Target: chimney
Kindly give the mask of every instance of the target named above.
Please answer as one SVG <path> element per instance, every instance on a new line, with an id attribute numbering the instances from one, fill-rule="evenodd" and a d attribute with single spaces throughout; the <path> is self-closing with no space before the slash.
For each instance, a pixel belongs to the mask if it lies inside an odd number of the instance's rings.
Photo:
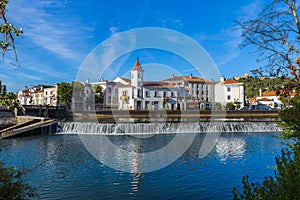
<path id="1" fill-rule="evenodd" d="M 192 79 L 192 74 L 190 74 L 190 78 Z"/>
<path id="2" fill-rule="evenodd" d="M 224 76 L 221 76 L 220 78 L 220 82 L 223 83 L 225 80 Z"/>
<path id="3" fill-rule="evenodd" d="M 262 96 L 262 89 L 259 89 L 259 96 Z"/>

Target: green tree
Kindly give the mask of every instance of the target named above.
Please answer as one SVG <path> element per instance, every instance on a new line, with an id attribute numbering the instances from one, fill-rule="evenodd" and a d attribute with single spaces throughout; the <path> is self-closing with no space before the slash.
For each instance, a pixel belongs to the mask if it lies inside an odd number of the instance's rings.
<path id="1" fill-rule="evenodd" d="M 12 50 L 14 54 L 14 61 L 10 63 L 10 65 L 18 67 L 20 66 L 20 64 L 17 53 L 15 43 L 15 37 L 16 37 L 20 36 L 23 32 L 22 28 L 17 28 L 8 21 L 6 15 L 6 7 L 9 1 L 7 0 L 0 0 L 0 14 L 2 21 L 2 23 L 0 27 L 0 32 L 2 36 L 2 40 L 0 40 L 0 46 L 2 50 L 3 60 L 7 52 Z"/>
<path id="2" fill-rule="evenodd" d="M 226 109 L 229 110 L 234 110 L 235 108 L 235 106 L 233 102 L 228 102 L 226 105 Z"/>
<path id="3" fill-rule="evenodd" d="M 253 53 L 257 56 L 257 60 L 262 63 L 265 67 L 253 71 L 261 75 L 281 77 L 282 78 L 291 77 L 290 81 L 286 82 L 287 84 L 283 86 L 284 91 L 288 90 L 291 88 L 300 87 L 299 81 L 300 77 L 300 67 L 296 65 L 300 60 L 295 59 L 300 55 L 300 39 L 299 4 L 296 0 L 274 0 L 264 8 L 257 18 L 253 19 L 238 19 L 235 21 L 237 28 L 241 33 L 243 40 L 241 46 L 244 47 L 249 46 L 255 49 Z"/>
<path id="4" fill-rule="evenodd" d="M 103 88 L 99 85 L 95 85 L 97 86 L 93 86 L 95 87 L 93 88 L 95 93 L 95 102 L 96 104 L 101 103 L 103 103 L 104 96 L 103 92 Z"/>
<path id="5" fill-rule="evenodd" d="M 300 99 L 299 94 L 292 99 L 290 103 L 291 107 L 281 112 L 281 117 L 282 121 L 281 125 L 283 129 L 283 138 L 290 140 L 286 143 L 288 148 L 283 148 L 280 156 L 275 157 L 276 163 L 274 170 L 274 177 L 270 176 L 264 178 L 263 184 L 257 183 L 249 182 L 249 178 L 247 175 L 243 177 L 242 183 L 243 187 L 242 188 L 238 187 L 233 188 L 234 199 L 261 199 L 280 200 L 284 199 L 289 200 L 296 200 L 300 199 L 300 154 L 300 118 L 299 114 L 300 110 Z"/>
<path id="6" fill-rule="evenodd" d="M 282 149 L 281 155 L 276 157 L 276 164 L 274 168 L 274 177 L 265 177 L 263 184 L 257 183 L 249 182 L 249 178 L 246 174 L 242 181 L 243 188 L 233 188 L 234 199 L 288 199 L 286 200 L 300 199 L 300 130 L 300 118 L 299 114 L 300 110 L 300 57 L 299 46 L 300 39 L 299 8 L 299 3 L 294 0 L 274 0 L 259 14 L 258 18 L 245 21 L 238 21 L 237 23 L 242 31 L 242 36 L 244 40 L 243 45 L 246 46 L 250 45 L 255 46 L 256 52 L 260 60 L 266 61 L 268 67 L 268 71 L 271 76 L 279 76 L 282 81 L 282 86 L 276 90 L 281 96 L 283 100 L 288 100 L 289 107 L 279 113 L 282 120 L 281 126 L 283 129 L 282 137 L 286 139 L 286 148 Z M 291 91 L 296 91 L 295 98 L 288 98 Z M 256 72 L 262 73 L 261 68 Z"/>
<path id="7" fill-rule="evenodd" d="M 219 102 L 214 102 L 212 105 L 212 109 L 217 110 L 222 110 L 222 104 Z"/>
<path id="8" fill-rule="evenodd" d="M 59 84 L 58 89 L 59 99 L 60 103 L 61 103 L 66 106 L 69 107 L 70 107 L 72 99 L 72 91 L 73 89 L 72 84 L 64 82 L 63 82 Z"/>
<path id="9" fill-rule="evenodd" d="M 2 95 L 6 95 L 7 91 L 6 85 L 3 85 L 2 91 Z"/>
<path id="10" fill-rule="evenodd" d="M 6 167 L 3 162 L 0 161 L 0 199 L 7 200 L 5 199 L 20 200 L 29 199 L 37 196 L 34 189 L 29 185 L 24 182 L 23 178 L 27 171 L 23 169 L 24 170 L 19 170 L 14 167 Z"/>
<path id="11" fill-rule="evenodd" d="M 19 106 L 16 99 L 16 95 L 14 93 L 10 92 L 8 94 L 2 95 L 0 97 L 0 105 L 2 105 L 6 107 L 8 109 L 12 111 Z"/>

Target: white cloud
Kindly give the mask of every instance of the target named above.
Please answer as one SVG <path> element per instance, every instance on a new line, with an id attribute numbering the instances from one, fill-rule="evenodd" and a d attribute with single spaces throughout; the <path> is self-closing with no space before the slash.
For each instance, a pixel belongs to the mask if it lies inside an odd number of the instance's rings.
<path id="1" fill-rule="evenodd" d="M 111 33 L 111 35 L 113 35 L 117 33 L 119 29 L 119 27 L 113 26 L 112 25 L 109 29 L 109 30 Z"/>
<path id="2" fill-rule="evenodd" d="M 23 73 L 17 73 L 16 76 L 22 79 L 23 77 L 23 80 L 27 80 L 27 79 L 39 81 L 43 79 L 42 78 L 41 76 L 36 76 L 30 75 Z"/>
<path id="3" fill-rule="evenodd" d="M 234 30 L 233 31 L 231 27 L 222 30 L 218 33 L 209 35 L 202 33 L 195 36 L 194 38 L 201 43 L 207 43 L 212 44 L 208 47 L 210 48 L 217 45 L 217 51 L 213 50 L 207 51 L 211 53 L 211 55 L 216 63 L 217 66 L 221 66 L 226 64 L 232 60 L 238 57 L 240 53 L 239 44 L 241 43 L 242 39 L 239 32 Z"/>
<path id="4" fill-rule="evenodd" d="M 259 12 L 262 10 L 262 6 L 263 2 L 259 0 L 254 0 L 254 1 L 249 4 L 248 4 L 244 6 L 238 11 L 237 12 L 238 16 L 239 14 L 239 18 L 248 19 L 254 18 L 258 16 Z"/>
<path id="5" fill-rule="evenodd" d="M 24 32 L 24 37 L 28 37 L 32 41 L 43 48 L 56 54 L 65 59 L 77 60 L 82 57 L 79 55 L 81 54 L 80 49 L 74 48 L 74 44 L 78 43 L 78 41 L 81 38 L 91 37 L 89 35 L 94 29 L 79 22 L 81 21 L 72 16 L 68 15 L 68 18 L 63 14 L 63 9 L 68 4 L 64 2 L 54 3 L 52 1 L 48 1 L 40 0 L 42 1 L 29 0 L 27 1 L 17 0 L 10 4 L 9 3 L 8 11 L 17 11 L 9 13 L 13 20 L 17 25 L 22 25 Z M 60 8 L 62 12 L 60 12 L 55 14 L 48 11 L 52 9 L 52 11 Z"/>

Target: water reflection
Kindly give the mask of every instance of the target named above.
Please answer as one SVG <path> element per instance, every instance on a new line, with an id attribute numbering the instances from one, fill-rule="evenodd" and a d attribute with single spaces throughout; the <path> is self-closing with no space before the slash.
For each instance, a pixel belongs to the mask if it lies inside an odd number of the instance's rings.
<path id="1" fill-rule="evenodd" d="M 219 157 L 221 162 L 225 162 L 225 164 L 228 159 L 237 159 L 242 158 L 246 156 L 247 143 L 246 143 L 245 139 L 241 138 L 233 137 L 221 137 L 216 145 L 216 151 Z"/>
<path id="2" fill-rule="evenodd" d="M 141 186 L 141 179 L 143 178 L 143 174 L 141 173 L 136 173 L 132 174 L 133 178 L 131 182 L 130 181 L 131 185 L 131 189 L 133 193 L 132 194 L 139 191 L 139 187 Z"/>

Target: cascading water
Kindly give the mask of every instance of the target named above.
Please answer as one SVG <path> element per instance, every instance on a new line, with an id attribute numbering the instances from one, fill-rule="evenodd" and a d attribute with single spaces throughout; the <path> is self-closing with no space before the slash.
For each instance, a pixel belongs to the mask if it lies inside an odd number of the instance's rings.
<path id="1" fill-rule="evenodd" d="M 278 132 L 282 131 L 280 127 L 276 124 L 272 122 L 194 122 L 172 123 L 97 123 L 75 122 L 60 122 L 59 125 L 61 128 L 61 132 L 65 133 L 88 134 L 111 135 L 122 135 L 145 134 L 157 134 L 164 133 L 162 134 L 173 133 L 200 133 L 205 132 L 209 133 L 222 132 Z"/>

